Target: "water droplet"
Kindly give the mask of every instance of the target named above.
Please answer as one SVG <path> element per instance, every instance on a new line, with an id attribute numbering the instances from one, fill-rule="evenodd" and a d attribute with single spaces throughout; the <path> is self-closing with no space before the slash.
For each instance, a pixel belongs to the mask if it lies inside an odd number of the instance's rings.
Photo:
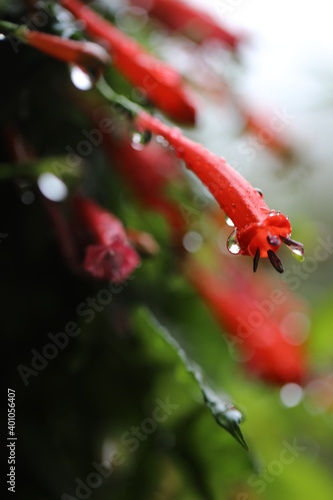
<path id="1" fill-rule="evenodd" d="M 268 235 L 266 239 L 267 239 L 268 243 L 272 246 L 279 246 L 281 245 L 281 241 L 278 236 L 274 235 L 272 236 Z"/>
<path id="2" fill-rule="evenodd" d="M 193 231 L 188 231 L 183 238 L 183 244 L 185 248 L 188 252 L 195 253 L 201 249 L 203 243 L 203 239 L 201 235 L 197 232 Z"/>
<path id="3" fill-rule="evenodd" d="M 235 408 L 229 408 L 225 413 L 226 418 L 227 418 L 232 421 L 239 424 L 242 420 L 242 415 L 240 411 Z"/>
<path id="4" fill-rule="evenodd" d="M 225 215 L 225 220 L 227 225 L 231 227 L 234 227 L 235 225 L 231 219 L 226 213 Z"/>
<path id="5" fill-rule="evenodd" d="M 291 250 L 293 256 L 298 262 L 302 262 L 305 260 L 304 253 L 304 249 L 299 247 L 292 247 L 291 246 L 287 247 Z"/>
<path id="6" fill-rule="evenodd" d="M 289 408 L 297 406 L 301 401 L 303 397 L 303 390 L 298 384 L 292 383 L 287 383 L 281 388 L 280 393 L 280 398 L 282 402 L 285 406 Z"/>
<path id="7" fill-rule="evenodd" d="M 86 72 L 78 66 L 74 65 L 69 65 L 70 71 L 70 76 L 71 80 L 75 87 L 79 89 L 84 91 L 89 90 L 93 87 L 93 83 L 94 83 L 92 76 L 91 76 Z"/>
<path id="8" fill-rule="evenodd" d="M 237 228 L 235 228 L 235 229 L 230 235 L 227 241 L 227 247 L 230 253 L 236 255 L 240 252 L 241 248 L 237 240 Z"/>
<path id="9" fill-rule="evenodd" d="M 163 147 L 167 147 L 169 146 L 169 142 L 161 135 L 157 135 L 156 138 L 156 142 L 157 142 L 163 146 Z"/>
<path id="10" fill-rule="evenodd" d="M 134 130 L 131 135 L 131 140 L 133 149 L 141 150 L 143 146 L 147 144 L 150 140 L 152 136 L 151 132 L 147 130 L 148 131 L 141 132 L 137 130 Z"/>
<path id="11" fill-rule="evenodd" d="M 39 176 L 37 183 L 40 190 L 45 197 L 52 201 L 58 202 L 63 200 L 67 197 L 68 193 L 67 187 L 62 180 L 61 180 L 53 174 L 49 173 L 44 173 Z"/>
<path id="12" fill-rule="evenodd" d="M 311 327 L 311 322 L 308 316 L 302 312 L 294 311 L 293 312 L 286 314 L 282 319 L 280 323 L 280 328 L 282 335 L 290 345 L 302 345 L 307 339 L 309 335 Z"/>
<path id="13" fill-rule="evenodd" d="M 292 253 L 293 257 L 299 262 L 303 262 L 305 258 L 304 257 L 304 251 L 303 244 L 290 238 L 289 234 L 287 238 L 280 236 L 280 238 L 286 245 Z"/>
<path id="14" fill-rule="evenodd" d="M 32 204 L 34 202 L 35 198 L 35 196 L 33 192 L 29 190 L 26 190 L 21 196 L 21 200 L 23 204 L 28 205 Z"/>
<path id="15" fill-rule="evenodd" d="M 0 41 L 4 40 L 6 38 L 4 34 L 0 33 Z"/>
<path id="16" fill-rule="evenodd" d="M 276 215 L 276 211 L 274 210 L 270 210 L 269 215 L 271 217 Z"/>
<path id="17" fill-rule="evenodd" d="M 263 191 L 259 188 L 255 188 L 255 190 L 259 195 L 262 199 L 263 197 Z"/>

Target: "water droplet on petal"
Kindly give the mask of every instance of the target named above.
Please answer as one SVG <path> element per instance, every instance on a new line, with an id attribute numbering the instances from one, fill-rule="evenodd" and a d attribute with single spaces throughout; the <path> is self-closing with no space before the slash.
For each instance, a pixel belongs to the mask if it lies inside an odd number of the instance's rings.
<path id="1" fill-rule="evenodd" d="M 293 256 L 298 262 L 302 262 L 305 260 L 304 253 L 304 249 L 302 248 L 295 248 L 289 247 L 291 251 Z"/>
<path id="2" fill-rule="evenodd" d="M 266 239 L 267 239 L 268 243 L 273 246 L 280 246 L 281 244 L 281 242 L 278 236 L 274 235 L 272 236 L 268 235 Z"/>
<path id="3" fill-rule="evenodd" d="M 169 146 L 169 142 L 161 135 L 157 135 L 156 138 L 156 142 L 157 142 L 163 146 L 163 147 L 167 147 Z"/>
<path id="4" fill-rule="evenodd" d="M 141 132 L 137 130 L 134 130 L 131 135 L 131 140 L 132 146 L 134 149 L 141 150 L 143 147 L 145 145 L 149 142 L 152 136 L 151 132 L 147 131 Z"/>
<path id="5" fill-rule="evenodd" d="M 276 211 L 274 210 L 270 210 L 269 215 L 271 217 L 276 215 Z"/>
<path id="6" fill-rule="evenodd" d="M 235 225 L 231 219 L 226 213 L 225 215 L 225 220 L 227 225 L 231 227 L 234 227 Z"/>
<path id="7" fill-rule="evenodd" d="M 6 38 L 4 34 L 0 33 L 0 41 L 4 40 Z"/>
<path id="8" fill-rule="evenodd" d="M 285 238 L 280 236 L 281 239 L 286 245 L 292 253 L 293 257 L 299 262 L 303 262 L 305 260 L 304 253 L 304 249 L 302 243 L 299 242 L 291 239 L 289 235 L 288 238 Z"/>
<path id="9" fill-rule="evenodd" d="M 241 248 L 238 242 L 237 237 L 237 228 L 235 228 L 235 229 L 230 235 L 227 241 L 227 247 L 230 253 L 236 255 L 240 252 Z"/>
<path id="10" fill-rule="evenodd" d="M 70 76 L 71 80 L 75 87 L 79 89 L 84 91 L 89 90 L 93 87 L 94 82 L 92 77 L 86 72 L 78 66 L 74 65 L 69 65 L 70 71 Z"/>
<path id="11" fill-rule="evenodd" d="M 255 190 L 262 199 L 263 197 L 263 191 L 259 188 L 255 188 Z"/>

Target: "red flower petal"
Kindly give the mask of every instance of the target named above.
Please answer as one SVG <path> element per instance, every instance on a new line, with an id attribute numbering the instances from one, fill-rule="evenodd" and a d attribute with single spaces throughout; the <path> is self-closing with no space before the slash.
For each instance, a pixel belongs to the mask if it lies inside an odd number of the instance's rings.
<path id="1" fill-rule="evenodd" d="M 77 196 L 74 201 L 74 206 L 78 219 L 89 234 L 92 241 L 87 247 L 83 266 L 86 271 L 96 278 L 120 282 L 128 277 L 129 274 L 138 266 L 140 259 L 137 253 L 129 244 L 125 230 L 120 220 L 97 204 L 92 200 L 82 197 Z"/>
<path id="2" fill-rule="evenodd" d="M 50 34 L 34 31 L 26 30 L 25 35 L 25 39 L 26 43 L 44 53 L 60 60 L 80 66 L 96 79 L 100 76 L 110 61 L 108 53 L 99 45 L 95 43 L 84 41 L 77 41 L 65 39 Z"/>
<path id="3" fill-rule="evenodd" d="M 61 0 L 62 5 L 68 9 L 76 17 L 84 21 L 87 32 L 96 38 L 106 41 L 110 44 L 110 49 L 114 66 L 134 85 L 144 90 L 150 101 L 177 121 L 191 124 L 195 123 L 195 109 L 193 101 L 185 87 L 179 73 L 150 54 L 136 42 L 98 15 L 88 7 L 77 0 Z"/>
<path id="4" fill-rule="evenodd" d="M 190 5 L 185 2 L 181 2 L 177 0 L 148 0 L 131 0 L 132 4 L 136 5 L 148 10 L 149 15 L 163 22 L 171 29 L 185 33 L 188 37 L 199 43 L 208 39 L 218 39 L 233 50 L 237 48 L 243 37 L 234 34 L 229 30 L 223 27 L 221 24 L 217 24 L 213 17 L 206 13 Z"/>
<path id="5" fill-rule="evenodd" d="M 273 303 L 271 312 L 267 315 L 267 299 L 270 295 L 265 287 L 264 293 L 260 294 L 260 284 L 254 288 L 253 284 L 249 284 L 243 273 L 241 286 L 223 282 L 212 273 L 197 264 L 192 263 L 186 271 L 186 276 L 209 307 L 224 331 L 227 331 L 230 339 L 230 349 L 239 351 L 243 354 L 247 368 L 256 375 L 268 381 L 280 384 L 291 382 L 300 383 L 304 379 L 306 372 L 306 366 L 304 346 L 300 345 L 294 345 L 288 342 L 282 332 L 281 327 L 280 307 Z M 293 301 L 289 304 L 284 304 L 284 315 L 293 311 Z M 258 305 L 266 304 L 265 314 L 259 311 Z"/>
<path id="6" fill-rule="evenodd" d="M 95 278 L 105 280 L 109 280 L 115 283 L 119 283 L 125 280 L 134 270 L 138 265 L 140 261 L 138 255 L 132 247 L 119 239 L 117 239 L 110 246 L 98 245 L 92 245 L 87 247 L 83 266 L 86 271 Z"/>
<path id="7" fill-rule="evenodd" d="M 279 237 L 289 238 L 291 231 L 291 226 L 288 218 L 279 212 L 271 211 L 255 188 L 227 163 L 225 159 L 217 156 L 199 144 L 183 136 L 179 129 L 169 127 L 156 118 L 145 112 L 141 112 L 136 117 L 135 122 L 139 130 L 149 131 L 155 134 L 162 135 L 174 149 L 177 156 L 184 160 L 187 167 L 193 171 L 216 199 L 220 206 L 236 226 L 236 236 L 240 249 L 241 254 L 255 257 L 259 247 L 261 257 L 269 257 L 268 251 L 276 252 L 280 245 L 270 243 L 272 237 Z"/>

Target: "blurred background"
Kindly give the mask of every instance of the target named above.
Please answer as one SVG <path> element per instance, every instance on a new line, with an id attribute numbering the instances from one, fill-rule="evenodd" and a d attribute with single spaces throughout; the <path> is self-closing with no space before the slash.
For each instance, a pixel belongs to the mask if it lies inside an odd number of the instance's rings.
<path id="1" fill-rule="evenodd" d="M 53 174 L 54 158 L 64 158 L 95 126 L 93 111 L 106 105 L 92 87 L 82 91 L 82 77 L 74 79 L 73 68 L 23 44 L 16 54 L 6 38 L 0 40 L 2 75 L 0 85 L 0 205 L 1 321 L 3 328 L 3 394 L 15 389 L 16 415 L 16 487 L 19 498 L 50 499 L 190 499 L 239 500 L 312 498 L 314 491 L 320 500 L 332 499 L 333 324 L 332 195 L 332 58 L 330 2 L 241 0 L 190 2 L 243 39 L 235 52 L 214 38 L 198 44 L 183 33 L 175 33 L 159 19 L 148 15 L 149 3 L 105 1 L 90 2 L 91 7 L 180 72 L 193 94 L 197 109 L 196 127 L 182 126 L 185 135 L 223 157 L 254 186 L 262 190 L 268 206 L 289 216 L 293 230 L 292 237 L 304 244 L 306 260 L 297 263 L 286 247 L 279 251 L 286 273 L 279 275 L 263 260 L 253 275 L 251 258 L 229 254 L 225 243 L 232 229 L 210 194 L 171 152 L 176 174 L 164 175 L 162 157 L 170 153 L 160 136 L 147 145 L 139 144 L 134 130 L 134 141 L 118 152 L 119 135 L 109 149 L 99 145 L 83 157 L 83 165 L 67 170 L 58 183 Z M 127 230 L 150 233 L 150 245 L 137 248 L 141 263 L 120 285 L 77 271 L 66 250 L 81 229 L 70 202 L 77 192 L 93 199 L 121 220 Z M 0 18 L 21 24 L 31 21 L 35 12 L 46 12 L 49 20 L 43 31 L 83 41 L 83 26 L 55 2 L 0 2 Z M 160 147 L 161 163 L 154 157 L 152 171 L 163 177 L 163 198 L 169 210 L 160 211 L 150 198 L 154 185 L 139 180 L 151 172 L 142 168 L 141 155 L 153 155 L 154 147 Z M 132 88 L 112 66 L 105 72 L 105 80 L 120 93 L 134 98 Z M 123 133 L 124 121 L 114 116 L 115 128 Z M 171 119 L 154 110 L 163 121 L 172 125 Z M 19 168 L 16 163 L 29 158 L 30 164 Z M 134 150 L 137 156 L 126 156 L 125 151 Z M 54 176 L 41 178 L 41 172 Z"/>

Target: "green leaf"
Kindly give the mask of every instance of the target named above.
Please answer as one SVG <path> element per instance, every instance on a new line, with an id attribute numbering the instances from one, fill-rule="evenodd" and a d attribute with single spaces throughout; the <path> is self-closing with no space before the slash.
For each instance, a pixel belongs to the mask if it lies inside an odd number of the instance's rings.
<path id="1" fill-rule="evenodd" d="M 77 180 L 81 177 L 81 171 L 82 161 L 78 156 L 76 165 L 71 165 L 67 162 L 66 157 L 61 156 L 59 157 L 48 157 L 35 160 L 31 160 L 19 162 L 7 163 L 0 163 L 0 181 L 2 180 L 20 178 L 37 179 L 42 173 L 51 173 L 60 178 L 66 183 L 71 183 Z"/>
<path id="2" fill-rule="evenodd" d="M 172 353 L 176 354 L 176 360 L 181 361 L 183 365 L 190 374 L 203 394 L 205 404 L 210 410 L 216 422 L 227 431 L 248 451 L 248 448 L 241 431 L 239 425 L 242 420 L 242 414 L 231 403 L 229 398 L 224 394 L 217 393 L 205 380 L 201 368 L 188 357 L 184 350 L 172 336 L 166 328 L 162 326 L 147 308 L 140 307 L 134 311 L 133 318 L 133 323 L 138 333 L 145 338 L 146 342 L 150 342 L 156 335 L 160 344 L 162 340 L 165 353 L 165 357 L 168 359 L 172 357 Z"/>

